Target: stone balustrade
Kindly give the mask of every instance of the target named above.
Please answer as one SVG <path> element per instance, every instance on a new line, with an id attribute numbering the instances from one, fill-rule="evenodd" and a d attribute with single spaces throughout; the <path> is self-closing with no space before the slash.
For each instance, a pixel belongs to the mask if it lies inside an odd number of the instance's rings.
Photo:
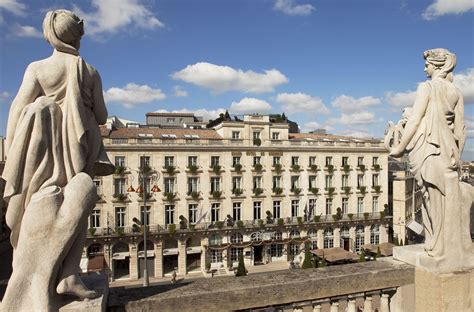
<path id="1" fill-rule="evenodd" d="M 160 285 L 152 286 L 146 289 L 138 288 L 113 288 L 110 293 L 109 306 L 112 310 L 124 308 L 128 311 L 151 311 L 159 307 L 161 311 L 227 311 L 231 310 L 262 311 L 316 311 L 327 312 L 346 311 L 390 311 L 390 302 L 400 287 L 413 284 L 415 273 L 413 267 L 387 258 L 380 261 L 324 267 L 316 269 L 296 270 L 289 270 L 256 274 L 245 277 L 225 277 L 191 280 L 184 280 L 175 285 Z"/>

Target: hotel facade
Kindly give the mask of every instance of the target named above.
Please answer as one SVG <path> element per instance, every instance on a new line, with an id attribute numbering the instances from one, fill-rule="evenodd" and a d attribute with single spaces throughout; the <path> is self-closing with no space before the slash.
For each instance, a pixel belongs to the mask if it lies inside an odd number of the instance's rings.
<path id="1" fill-rule="evenodd" d="M 116 174 L 95 179 L 99 199 L 89 219 L 89 232 L 83 256 L 84 264 L 88 262 L 89 269 L 99 269 L 103 264 L 110 269 L 111 277 L 136 279 L 142 277 L 145 258 L 143 250 L 146 244 L 149 276 L 160 277 L 177 270 L 178 274 L 204 273 L 212 269 L 218 274 L 229 274 L 236 267 L 239 256 L 243 254 L 246 265 L 266 264 L 273 261 L 303 262 L 305 248 L 316 249 L 338 247 L 359 253 L 363 244 L 379 244 L 387 241 L 391 218 L 384 215 L 388 200 L 387 152 L 379 140 L 365 140 L 318 133 L 292 133 L 289 129 L 293 128 L 287 120 L 266 115 L 246 115 L 241 119 L 222 115 L 202 129 L 184 124 L 167 127 L 150 124 L 146 126 L 109 124 L 101 129 L 105 147 L 110 159 L 116 166 Z M 177 113 L 159 117 L 172 125 L 183 117 Z M 143 240 L 144 222 L 147 226 L 147 244 Z M 153 119 L 151 114 L 147 114 L 147 121 Z"/>

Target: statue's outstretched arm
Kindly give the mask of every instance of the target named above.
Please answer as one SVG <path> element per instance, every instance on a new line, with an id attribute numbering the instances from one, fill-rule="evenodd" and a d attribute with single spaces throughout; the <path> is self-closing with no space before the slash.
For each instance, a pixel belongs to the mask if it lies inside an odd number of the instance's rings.
<path id="1" fill-rule="evenodd" d="M 16 127 L 18 123 L 21 116 L 21 112 L 23 111 L 24 107 L 33 102 L 42 94 L 42 90 L 40 85 L 37 80 L 36 75 L 33 64 L 30 64 L 27 68 L 24 75 L 22 83 L 17 94 L 12 103 L 10 108 L 8 121 L 7 126 L 6 142 L 5 151 L 8 156 L 8 149 L 11 144 L 15 134 Z"/>
<path id="2" fill-rule="evenodd" d="M 425 82 L 420 84 L 417 89 L 415 102 L 409 118 L 407 122 L 401 139 L 399 145 L 392 149 L 389 155 L 394 157 L 398 157 L 402 156 L 411 140 L 415 134 L 425 114 L 429 100 L 430 88 L 429 84 Z"/>
<path id="3" fill-rule="evenodd" d="M 98 72 L 94 71 L 93 80 L 94 78 L 93 91 L 93 102 L 94 100 L 93 109 L 96 120 L 99 125 L 105 124 L 107 120 L 108 114 L 106 106 L 104 100 L 103 95 L 102 84 L 100 76 Z"/>

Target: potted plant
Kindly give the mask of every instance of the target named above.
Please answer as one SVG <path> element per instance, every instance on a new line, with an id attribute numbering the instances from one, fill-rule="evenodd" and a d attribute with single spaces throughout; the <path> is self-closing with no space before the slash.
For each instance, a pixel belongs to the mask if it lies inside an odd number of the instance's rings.
<path id="1" fill-rule="evenodd" d="M 313 217 L 313 221 L 316 223 L 318 223 L 320 220 L 321 215 L 320 217 L 320 215 L 316 215 Z"/>
<path id="2" fill-rule="evenodd" d="M 263 193 L 263 189 L 261 188 L 254 188 L 253 191 L 254 195 L 257 196 L 258 196 Z"/>
<path id="3" fill-rule="evenodd" d="M 292 171 L 299 171 L 300 170 L 300 166 L 297 164 L 295 164 L 291 166 Z"/>
<path id="4" fill-rule="evenodd" d="M 239 163 L 237 163 L 233 165 L 234 170 L 237 172 L 241 172 L 242 168 L 242 165 Z"/>
<path id="5" fill-rule="evenodd" d="M 326 168 L 326 169 L 330 175 L 331 174 L 334 172 L 334 165 L 327 165 Z"/>
<path id="6" fill-rule="evenodd" d="M 220 191 L 211 191 L 211 194 L 214 199 L 218 199 L 221 198 L 222 192 Z"/>
<path id="7" fill-rule="evenodd" d="M 317 195 L 318 195 L 319 189 L 317 188 L 310 188 L 309 190 L 312 194 Z"/>
<path id="8" fill-rule="evenodd" d="M 168 224 L 167 228 L 170 234 L 174 234 L 176 231 L 176 225 L 174 224 Z"/>
<path id="9" fill-rule="evenodd" d="M 244 224 L 242 220 L 238 220 L 237 222 L 236 220 L 236 224 L 239 229 L 240 229 L 244 228 Z"/>
<path id="10" fill-rule="evenodd" d="M 115 229 L 115 233 L 119 236 L 123 236 L 125 233 L 124 228 L 122 227 L 117 226 Z"/>
<path id="11" fill-rule="evenodd" d="M 282 194 L 283 190 L 281 187 L 275 187 L 274 189 L 273 187 L 273 192 L 277 195 L 278 195 Z"/>
<path id="12" fill-rule="evenodd" d="M 165 169 L 167 174 L 172 175 L 174 175 L 175 171 L 175 167 L 170 165 L 167 165 L 163 168 Z"/>
<path id="13" fill-rule="evenodd" d="M 253 145 L 258 146 L 262 145 L 261 144 L 261 139 L 259 138 L 254 138 L 253 141 Z"/>
<path id="14" fill-rule="evenodd" d="M 242 195 L 243 191 L 242 189 L 236 188 L 232 190 L 232 192 L 235 196 L 239 196 Z"/>
<path id="15" fill-rule="evenodd" d="M 283 226 L 284 224 L 284 219 L 280 218 L 278 218 L 277 223 L 278 226 Z"/>
<path id="16" fill-rule="evenodd" d="M 298 216 L 297 218 L 297 222 L 300 226 L 303 222 L 303 218 L 300 216 Z"/>
<path id="17" fill-rule="evenodd" d="M 116 165 L 115 168 L 114 174 L 118 175 L 122 175 L 124 173 L 125 169 L 125 167 L 120 165 Z"/>
<path id="18" fill-rule="evenodd" d="M 198 168 L 198 166 L 194 165 L 188 165 L 187 168 L 188 169 L 190 173 L 195 174 L 197 172 Z"/>
<path id="19" fill-rule="evenodd" d="M 317 172 L 318 170 L 318 166 L 316 164 L 312 164 L 310 167 L 310 170 L 313 172 Z"/>
<path id="20" fill-rule="evenodd" d="M 215 225 L 218 229 L 222 229 L 224 225 L 224 222 L 222 221 L 217 221 L 216 220 Z"/>
<path id="21" fill-rule="evenodd" d="M 299 195 L 301 192 L 301 188 L 298 188 L 296 187 L 292 189 L 292 191 L 294 194 L 295 195 Z"/>
<path id="22" fill-rule="evenodd" d="M 364 212 L 363 215 L 365 220 L 367 220 L 369 217 L 369 212 Z"/>
<path id="23" fill-rule="evenodd" d="M 349 173 L 350 169 L 350 166 L 347 164 L 343 166 L 343 170 L 345 173 Z"/>
<path id="24" fill-rule="evenodd" d="M 363 172 L 365 171 L 365 165 L 361 164 L 358 166 L 358 169 Z"/>
<path id="25" fill-rule="evenodd" d="M 352 221 L 354 214 L 353 213 L 348 213 L 347 215 L 350 221 L 351 219 Z"/>
<path id="26" fill-rule="evenodd" d="M 256 164 L 254 164 L 253 167 L 255 171 L 260 172 L 261 172 L 263 167 L 262 164 L 258 163 Z"/>

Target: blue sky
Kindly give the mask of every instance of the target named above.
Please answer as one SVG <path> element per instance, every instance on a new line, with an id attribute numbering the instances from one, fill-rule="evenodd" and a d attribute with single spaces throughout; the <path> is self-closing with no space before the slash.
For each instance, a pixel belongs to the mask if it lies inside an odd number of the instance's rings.
<path id="1" fill-rule="evenodd" d="M 225 108 L 234 114 L 281 112 L 298 122 L 303 131 L 324 127 L 331 133 L 381 138 L 388 120 L 398 121 L 402 108 L 412 104 L 417 83 L 425 80 L 423 50 L 444 46 L 458 55 L 455 82 L 464 94 L 466 105 L 466 123 L 469 137 L 463 159 L 474 160 L 474 2 L 470 0 L 364 0 L 207 0 L 129 0 L 39 1 L 0 0 L 0 135 L 4 135 L 9 106 L 19 87 L 25 68 L 30 62 L 49 56 L 52 49 L 41 36 L 41 25 L 45 12 L 53 8 L 68 8 L 84 19 L 86 33 L 81 43 L 81 56 L 100 71 L 109 114 L 144 123 L 145 113 L 158 110 L 195 112 L 207 118 L 213 118 Z"/>

